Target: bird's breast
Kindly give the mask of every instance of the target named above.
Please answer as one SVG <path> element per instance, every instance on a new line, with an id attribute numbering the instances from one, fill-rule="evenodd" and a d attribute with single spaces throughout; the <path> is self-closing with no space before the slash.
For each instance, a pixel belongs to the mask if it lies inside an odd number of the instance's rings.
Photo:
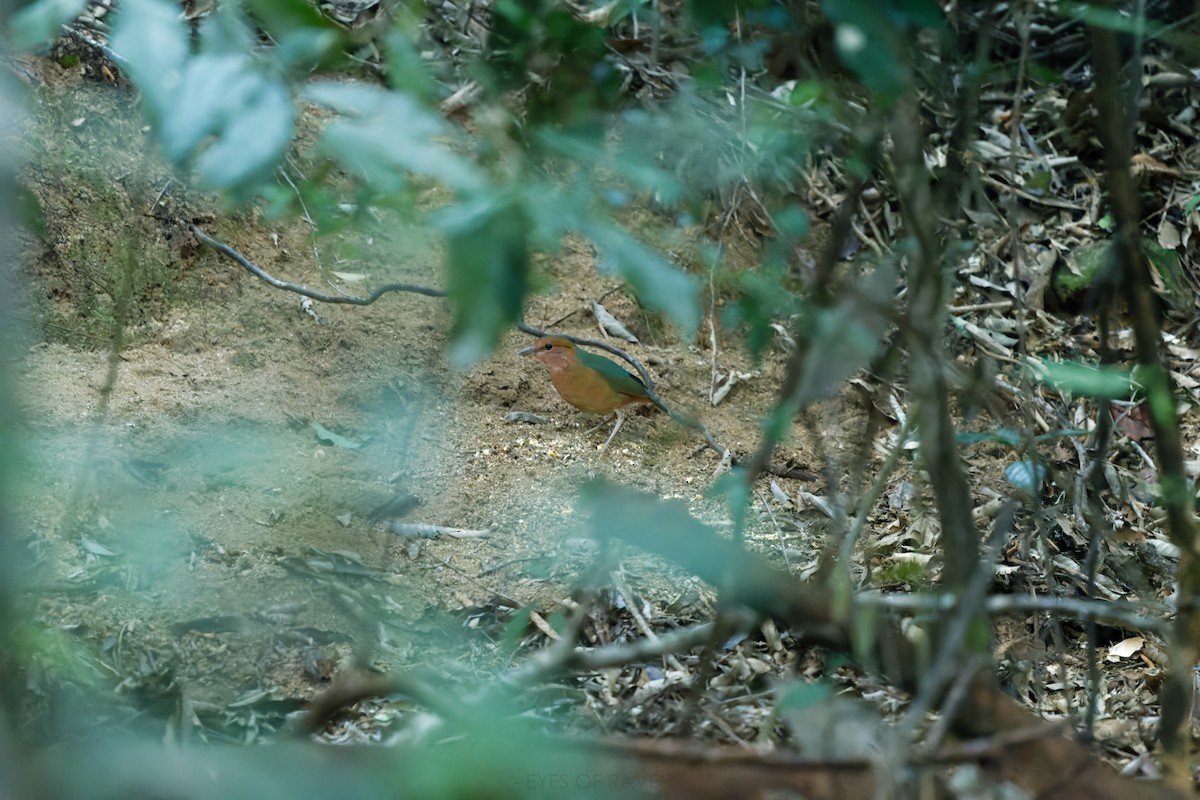
<path id="1" fill-rule="evenodd" d="M 600 373 L 583 367 L 575 366 L 555 369 L 551 369 L 551 380 L 557 391 L 564 400 L 582 411 L 590 413 L 605 414 L 639 399 L 616 391 L 611 387 Z"/>

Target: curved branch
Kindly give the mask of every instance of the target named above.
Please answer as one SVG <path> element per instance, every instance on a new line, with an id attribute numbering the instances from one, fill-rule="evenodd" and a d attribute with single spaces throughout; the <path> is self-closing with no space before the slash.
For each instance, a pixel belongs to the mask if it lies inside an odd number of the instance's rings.
<path id="1" fill-rule="evenodd" d="M 321 302 L 365 306 L 373 303 L 385 294 L 395 292 L 405 292 L 440 298 L 448 296 L 445 290 L 408 283 L 390 283 L 377 288 L 365 297 L 349 295 L 333 295 L 317 291 L 301 285 L 276 278 L 251 261 L 235 249 L 206 233 L 193 223 L 187 221 L 184 226 L 197 240 L 213 248 L 228 258 L 234 261 L 266 283 L 276 288 L 283 289 Z"/>

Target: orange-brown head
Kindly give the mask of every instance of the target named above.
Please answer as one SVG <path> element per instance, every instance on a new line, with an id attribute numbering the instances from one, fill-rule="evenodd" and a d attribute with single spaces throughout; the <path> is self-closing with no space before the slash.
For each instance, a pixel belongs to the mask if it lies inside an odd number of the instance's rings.
<path id="1" fill-rule="evenodd" d="M 563 337 L 544 337 L 536 340 L 533 344 L 518 351 L 518 355 L 532 355 L 544 364 L 552 371 L 557 368 L 563 369 L 578 362 L 575 345 Z"/>

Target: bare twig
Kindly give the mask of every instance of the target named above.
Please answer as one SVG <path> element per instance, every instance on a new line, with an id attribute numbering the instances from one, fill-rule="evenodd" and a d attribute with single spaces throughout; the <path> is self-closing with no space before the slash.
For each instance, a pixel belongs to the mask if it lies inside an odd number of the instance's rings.
<path id="1" fill-rule="evenodd" d="M 1146 632 L 1164 632 L 1168 626 L 1170 609 L 1159 606 L 1143 609 L 1129 604 L 1075 597 L 1056 597 L 999 594 L 989 596 L 983 604 L 984 610 L 990 614 L 1018 612 L 1044 612 L 1082 620 L 1094 619 L 1108 624 Z M 953 594 L 945 593 L 926 595 L 867 592 L 856 595 L 855 603 L 901 611 L 947 612 L 954 609 L 957 602 Z M 1145 616 L 1155 612 L 1159 616 Z"/>
<path id="2" fill-rule="evenodd" d="M 1194 499 L 1185 470 L 1179 422 L 1169 372 L 1162 358 L 1157 305 L 1150 268 L 1141 247 L 1139 190 L 1129 169 L 1133 146 L 1127 105 L 1121 103 L 1121 56 L 1116 32 L 1104 24 L 1089 25 L 1096 79 L 1094 96 L 1099 120 L 1097 132 L 1103 146 L 1108 190 L 1117 227 L 1113 240 L 1115 260 L 1122 280 L 1122 295 L 1130 309 L 1137 360 L 1141 368 L 1140 380 L 1149 397 L 1168 534 L 1181 553 L 1178 574 L 1180 597 L 1191 597 L 1200 590 L 1200 537 L 1193 508 Z M 1192 665 L 1196 663 L 1200 640 L 1200 615 L 1181 607 L 1176 619 L 1172 658 L 1175 663 L 1160 693 L 1162 720 L 1159 733 L 1166 756 L 1164 763 L 1171 782 L 1178 788 L 1192 789 L 1189 753 L 1191 747 L 1190 724 L 1194 685 Z M 1103 1 L 1098 7 L 1113 11 L 1117 4 Z"/>
<path id="3" fill-rule="evenodd" d="M 391 283 L 378 287 L 365 297 L 350 295 L 333 295 L 311 289 L 302 285 L 279 279 L 270 274 L 232 247 L 210 235 L 191 222 L 182 222 L 185 228 L 199 241 L 208 245 L 273 287 L 289 291 L 321 302 L 365 306 L 373 303 L 386 294 L 395 292 L 404 293 L 413 293 L 431 297 L 446 297 L 447 293 L 443 290 L 410 283 Z"/>
<path id="4" fill-rule="evenodd" d="M 324 273 L 324 268 L 321 260 L 318 243 L 318 227 L 309 212 L 302 194 L 284 167 L 280 166 L 277 171 L 291 188 L 295 194 L 305 219 L 309 226 L 313 252 L 316 265 L 319 271 Z"/>
<path id="5" fill-rule="evenodd" d="M 975 571 L 969 582 L 959 581 L 956 585 L 960 587 L 957 610 L 940 639 L 936 659 L 921 677 L 919 689 L 897 728 L 897 746 L 907 747 L 910 738 L 925 716 L 941 698 L 944 686 L 953 676 L 965 641 L 972 623 L 983 608 L 994 571 L 993 565 L 1002 543 L 1013 527 L 1015 511 L 1014 504 L 1010 502 L 1001 512 L 995 523 L 984 554 L 977 560 Z"/>
<path id="6" fill-rule="evenodd" d="M 761 493 L 757 493 L 759 501 L 770 517 L 778 538 L 780 553 L 784 561 L 784 566 L 789 573 L 792 573 L 792 568 L 785 537 L 774 511 Z"/>
<path id="7" fill-rule="evenodd" d="M 315 698 L 304 714 L 295 719 L 288 732 L 295 737 L 306 737 L 321 731 L 330 720 L 341 710 L 369 698 L 398 694 L 403 695 L 447 720 L 463 719 L 463 709 L 451 700 L 451 695 L 412 674 L 394 674 L 386 676 L 380 675 L 359 676 L 326 690 Z"/>
<path id="8" fill-rule="evenodd" d="M 614 644 L 592 649 L 577 647 L 578 633 L 587 617 L 590 604 L 582 601 L 573 613 L 561 640 L 536 653 L 520 666 L 500 677 L 500 683 L 510 688 L 532 685 L 572 670 L 587 671 L 617 667 L 688 650 L 707 641 L 715 623 L 706 623 L 659 634 L 656 639 L 645 638 L 626 643 Z M 751 618 L 743 614 L 739 619 L 740 624 L 749 624 Z"/>
<path id="9" fill-rule="evenodd" d="M 638 629 L 644 638 L 652 642 L 656 642 L 658 638 L 657 634 L 653 631 L 635 601 L 634 597 L 627 584 L 622 573 L 618 570 L 614 570 L 611 574 L 614 587 L 624 596 L 626 608 L 633 618 Z M 685 672 L 683 667 L 672 653 L 664 653 L 664 659 L 672 669 L 681 674 Z"/>

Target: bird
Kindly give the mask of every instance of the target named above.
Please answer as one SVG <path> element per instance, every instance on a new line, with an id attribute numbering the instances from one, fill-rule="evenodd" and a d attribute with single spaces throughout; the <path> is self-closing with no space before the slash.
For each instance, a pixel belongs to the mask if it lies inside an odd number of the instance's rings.
<path id="1" fill-rule="evenodd" d="M 601 450 L 601 457 L 623 424 L 626 406 L 637 403 L 652 403 L 666 410 L 660 401 L 652 397 L 645 384 L 638 378 L 610 359 L 576 347 L 570 340 L 560 337 L 543 337 L 518 351 L 518 355 L 532 355 L 548 368 L 553 386 L 564 400 L 581 411 L 594 414 L 616 414 L 616 423 Z"/>

